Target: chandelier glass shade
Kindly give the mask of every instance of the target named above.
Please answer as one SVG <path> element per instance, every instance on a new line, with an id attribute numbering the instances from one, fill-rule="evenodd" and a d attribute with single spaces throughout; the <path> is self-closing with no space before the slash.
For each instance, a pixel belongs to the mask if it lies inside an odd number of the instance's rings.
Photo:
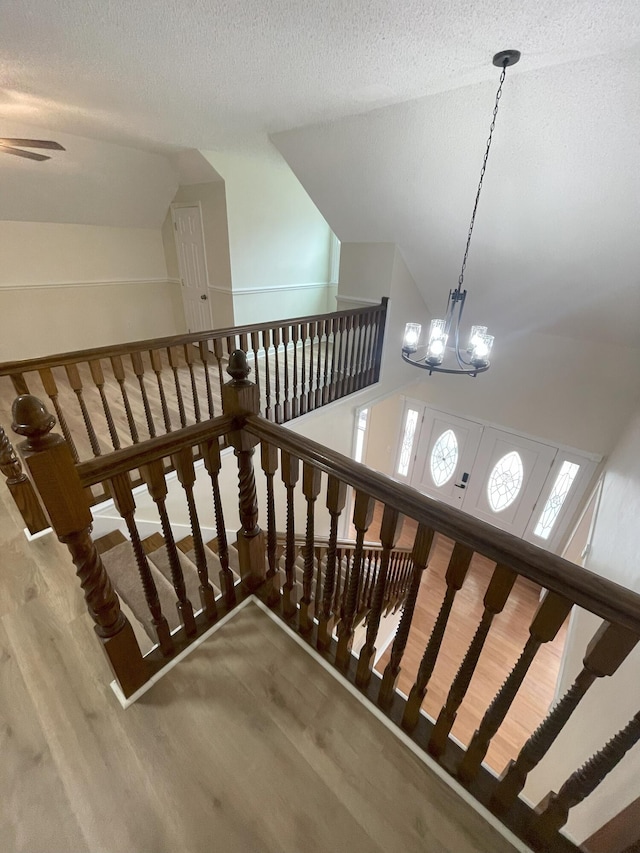
<path id="1" fill-rule="evenodd" d="M 406 324 L 402 350 L 402 359 L 412 365 L 429 371 L 429 375 L 434 372 L 474 376 L 489 369 L 494 337 L 489 334 L 486 326 L 472 325 L 466 344 L 461 339 L 461 324 L 467 292 L 463 287 L 464 278 L 471 240 L 495 125 L 507 67 L 518 62 L 521 54 L 513 49 L 500 52 L 493 57 L 493 64 L 502 68 L 485 152 L 467 238 L 461 269 L 456 288 L 450 291 L 444 319 L 435 319 L 431 321 L 426 341 L 422 343 L 422 324 L 411 322 Z M 451 351 L 455 356 L 450 358 Z"/>

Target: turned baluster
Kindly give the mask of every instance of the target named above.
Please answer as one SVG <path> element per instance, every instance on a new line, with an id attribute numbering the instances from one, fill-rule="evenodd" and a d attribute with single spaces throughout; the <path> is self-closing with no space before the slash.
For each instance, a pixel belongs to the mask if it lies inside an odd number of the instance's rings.
<path id="1" fill-rule="evenodd" d="M 418 723 L 421 706 L 426 695 L 429 682 L 435 666 L 453 604 L 458 591 L 462 588 L 473 554 L 473 550 L 457 542 L 450 557 L 445 578 L 447 587 L 440 609 L 420 663 L 416 681 L 411 690 L 406 704 L 402 721 L 402 725 L 407 731 L 412 731 Z"/>
<path id="2" fill-rule="evenodd" d="M 7 486 L 18 509 L 30 533 L 34 534 L 49 527 L 49 523 L 43 511 L 42 507 L 31 482 L 23 469 L 20 461 L 4 429 L 0 425 L 0 470 L 6 478 Z"/>
<path id="3" fill-rule="evenodd" d="M 20 396 L 25 395 L 29 395 L 30 391 L 27 383 L 23 373 L 12 373 L 10 376 L 16 395 Z"/>
<path id="4" fill-rule="evenodd" d="M 364 613 L 364 605 L 366 601 L 371 576 L 373 553 L 371 549 L 365 551 L 363 559 L 364 573 L 363 581 L 360 585 L 359 595 L 357 605 L 357 614 L 359 619 Z"/>
<path id="5" fill-rule="evenodd" d="M 326 558 L 325 573 L 321 611 L 319 615 L 317 646 L 319 650 L 326 650 L 330 645 L 335 623 L 335 617 L 334 598 L 336 585 L 337 538 L 339 519 L 346 503 L 347 485 L 331 475 L 328 477 L 326 505 L 330 515 L 330 532 Z"/>
<path id="6" fill-rule="evenodd" d="M 315 615 L 319 617 L 322 609 L 323 589 L 323 567 L 326 557 L 326 547 L 315 545 L 314 551 L 317 569 L 316 576 L 316 582 L 313 606 Z"/>
<path id="7" fill-rule="evenodd" d="M 356 491 L 353 518 L 353 523 L 356 530 L 356 541 L 352 565 L 350 571 L 348 584 L 345 577 L 346 593 L 344 615 L 338 627 L 338 645 L 336 657 L 336 667 L 345 670 L 349 663 L 354 632 L 354 620 L 358 595 L 358 589 L 361 578 L 365 535 L 371 523 L 375 506 L 375 500 L 365 492 Z"/>
<path id="8" fill-rule="evenodd" d="M 337 346 L 337 358 L 334 382 L 334 390 L 333 399 L 337 399 L 342 396 L 343 380 L 343 355 L 345 343 L 345 318 L 342 316 L 337 318 L 337 335 L 338 339 Z M 334 329 L 334 336 L 336 333 Z"/>
<path id="9" fill-rule="evenodd" d="M 283 612 L 286 617 L 291 617 L 297 612 L 297 594 L 295 582 L 295 562 L 296 558 L 295 539 L 295 512 L 294 501 L 295 489 L 299 476 L 299 462 L 298 458 L 285 451 L 281 451 L 281 477 L 286 489 L 286 501 L 287 505 L 286 528 L 285 571 L 286 578 L 283 587 Z"/>
<path id="10" fill-rule="evenodd" d="M 543 599 L 538 608 L 529 628 L 529 637 L 519 658 L 486 712 L 468 747 L 457 772 L 458 778 L 466 785 L 470 784 L 477 774 L 491 742 L 505 718 L 526 675 L 541 645 L 554 639 L 571 610 L 573 602 L 553 592 L 548 592 Z"/>
<path id="11" fill-rule="evenodd" d="M 375 353 L 374 360 L 375 364 L 372 381 L 376 382 L 380 379 L 380 374 L 384 341 L 384 335 L 386 318 L 388 301 L 388 297 L 382 297 L 382 309 L 377 313 L 377 318 L 375 341 Z"/>
<path id="12" fill-rule="evenodd" d="M 323 321 L 316 321 L 316 331 L 318 342 L 316 360 L 316 378 L 315 401 L 315 408 L 319 408 L 322 404 L 322 387 L 321 383 L 322 375 L 322 338 L 324 323 Z"/>
<path id="13" fill-rule="evenodd" d="M 245 430 L 240 429 L 229 433 L 228 438 L 238 462 L 239 498 L 239 510 L 241 527 L 238 533 L 238 553 L 243 584 L 252 592 L 266 580 L 264 537 L 258 523 L 258 509 L 255 478 L 252 459 L 255 446 L 260 441 Z M 227 372 L 233 378 L 222 387 L 223 412 L 237 419 L 253 414 L 258 414 L 260 404 L 257 386 L 248 379 L 250 369 L 244 352 L 237 350 L 230 354 Z"/>
<path id="14" fill-rule="evenodd" d="M 180 360 L 179 351 L 178 347 L 168 347 L 167 352 L 170 366 L 173 372 L 175 388 L 180 421 L 182 428 L 186 427 L 187 422 L 182 391 L 179 374 Z"/>
<path id="15" fill-rule="evenodd" d="M 277 542 L 274 485 L 274 478 L 278 468 L 278 450 L 276 446 L 263 441 L 261 445 L 261 464 L 266 479 L 267 501 L 267 556 L 268 568 L 266 577 L 268 582 L 267 593 L 267 603 L 274 606 L 280 599 L 280 577 L 277 565 Z"/>
<path id="16" fill-rule="evenodd" d="M 259 357 L 260 341 L 259 333 L 256 331 L 250 333 L 251 347 L 253 352 L 254 368 L 254 380 L 258 390 L 258 397 L 261 398 L 260 383 Z"/>
<path id="17" fill-rule="evenodd" d="M 313 627 L 313 610 L 311 598 L 314 569 L 315 537 L 314 523 L 315 504 L 321 488 L 321 471 L 306 461 L 303 466 L 303 493 L 307 503 L 306 536 L 304 554 L 303 594 L 300 603 L 299 627 L 301 632 L 306 633 Z M 316 583 L 320 583 L 320 566 L 318 563 L 318 579 Z"/>
<path id="18" fill-rule="evenodd" d="M 139 441 L 139 437 L 136 424 L 133 415 L 125 383 L 126 379 L 126 375 L 123 362 L 121 356 L 114 356 L 110 359 L 112 366 L 112 370 L 120 388 L 132 442 L 136 445 Z"/>
<path id="19" fill-rule="evenodd" d="M 150 438 L 154 438 L 156 434 L 155 426 L 149 402 L 144 378 L 145 370 L 141 352 L 134 352 L 130 355 L 133 370 L 138 380 L 148 431 Z"/>
<path id="20" fill-rule="evenodd" d="M 100 456 L 101 452 L 98 440 L 83 395 L 83 385 L 78 368 L 77 364 L 67 364 L 65 369 L 69 382 L 71 388 L 76 394 L 91 447 L 94 456 Z"/>
<path id="21" fill-rule="evenodd" d="M 484 611 L 480 622 L 450 689 L 445 705 L 441 710 L 431 735 L 428 747 L 430 753 L 437 756 L 444 752 L 449 734 L 457 716 L 457 712 L 465 696 L 492 623 L 496 615 L 502 611 L 513 587 L 517 574 L 505 565 L 497 565 L 484 598 Z"/>
<path id="22" fill-rule="evenodd" d="M 162 376 L 163 367 L 161 354 L 159 350 L 153 349 L 149 351 L 151 366 L 156 378 L 163 416 L 164 425 L 166 434 L 172 432 L 172 427 Z"/>
<path id="23" fill-rule="evenodd" d="M 310 343 L 309 350 L 309 369 L 308 382 L 307 405 L 307 411 L 312 411 L 314 407 L 315 394 L 313 389 L 315 372 L 314 374 L 314 346 L 317 324 L 314 322 L 309 322 L 309 339 Z"/>
<path id="24" fill-rule="evenodd" d="M 197 629 L 193 613 L 193 607 L 187 596 L 185 583 L 177 547 L 173 536 L 166 506 L 166 498 L 168 493 L 162 460 L 155 460 L 140 467 L 140 473 L 146 484 L 150 495 L 156 505 L 161 523 L 162 532 L 168 557 L 172 582 L 177 598 L 176 607 L 180 619 L 188 636 L 195 634 Z"/>
<path id="25" fill-rule="evenodd" d="M 293 324 L 291 328 L 292 330 L 293 358 L 293 395 L 291 409 L 293 418 L 297 417 L 299 413 L 299 393 L 298 382 L 299 378 L 298 371 L 298 352 L 299 332 L 300 328 L 298 324 Z"/>
<path id="26" fill-rule="evenodd" d="M 215 418 L 215 409 L 212 391 L 211 380 L 209 370 L 209 366 L 211 358 L 210 342 L 205 340 L 199 342 L 199 352 L 204 374 L 208 408 L 209 418 Z M 257 376 L 257 368 L 256 373 Z"/>
<path id="27" fill-rule="evenodd" d="M 105 391 L 105 380 L 101 362 L 98 358 L 89 362 L 89 366 L 92 378 L 98 390 L 102 404 L 112 444 L 114 450 L 120 449 L 120 443 L 110 407 Z"/>
<path id="28" fill-rule="evenodd" d="M 283 408 L 284 414 L 284 422 L 288 422 L 291 418 L 291 404 L 290 397 L 291 395 L 289 379 L 289 354 L 290 332 L 290 327 L 286 325 L 281 328 L 283 348 L 284 376 L 284 404 Z"/>
<path id="29" fill-rule="evenodd" d="M 188 369 L 190 378 L 190 382 L 192 394 L 195 420 L 198 424 L 201 420 L 201 413 L 197 385 L 194 369 L 195 353 L 195 346 L 191 343 L 184 344 L 184 354 Z"/>
<path id="30" fill-rule="evenodd" d="M 120 603 L 90 534 L 92 521 L 90 506 L 76 470 L 71 451 L 62 437 L 51 433 L 56 421 L 35 396 L 23 395 L 14 400 L 12 430 L 28 439 L 19 446 L 51 521 L 55 533 L 70 551 L 90 615 L 95 624 L 95 630 L 113 673 L 126 697 L 130 696 L 148 679 L 148 672 L 132 628 L 120 608 Z"/>
<path id="31" fill-rule="evenodd" d="M 171 455 L 172 464 L 185 493 L 194 547 L 195 562 L 200 583 L 199 592 L 203 611 L 208 619 L 213 620 L 217 617 L 217 610 L 214 590 L 209 580 L 206 554 L 193 491 L 196 479 L 192 448 L 186 447 Z"/>
<path id="32" fill-rule="evenodd" d="M 372 381 L 374 345 L 375 332 L 374 316 L 370 312 L 366 319 L 367 327 L 367 342 L 364 369 L 363 368 L 362 387 L 369 385 Z"/>
<path id="33" fill-rule="evenodd" d="M 219 440 L 217 437 L 202 443 L 199 448 L 207 471 L 211 479 L 216 527 L 217 551 L 221 566 L 219 576 L 221 585 L 225 598 L 228 611 L 236 604 L 236 595 L 233 574 L 229 565 L 229 553 L 219 483 L 219 476 L 221 468 L 221 458 Z"/>
<path id="34" fill-rule="evenodd" d="M 403 518 L 396 509 L 387 505 L 384 509 L 380 532 L 380 541 L 383 547 L 374 593 L 372 608 L 367 621 L 366 640 L 359 656 L 356 678 L 356 684 L 360 687 L 364 687 L 370 682 L 375 654 L 375 643 L 379 628 L 382 615 L 385 589 L 390 561 L 391 550 L 396 546 L 403 524 Z"/>
<path id="35" fill-rule="evenodd" d="M 372 565 L 371 580 L 367 590 L 366 606 L 370 610 L 373 606 L 373 602 L 379 574 L 380 551 L 374 551 L 372 557 Z M 382 593 L 384 599 L 384 587 Z M 390 565 L 391 563 L 391 557 L 390 559 Z"/>
<path id="36" fill-rule="evenodd" d="M 328 401 L 332 401 L 336 399 L 336 383 L 338 374 L 337 369 L 338 337 L 339 325 L 340 327 L 339 318 L 334 317 L 331 322 L 332 334 L 332 352 L 331 359 L 330 382 L 329 397 Z"/>
<path id="37" fill-rule="evenodd" d="M 354 553 L 349 549 L 339 548 L 337 553 L 338 555 L 338 569 L 336 591 L 336 595 L 335 610 L 338 617 L 338 623 L 344 619 L 352 555 Z"/>
<path id="38" fill-rule="evenodd" d="M 270 338 L 269 330 L 262 330 L 262 336 L 265 364 L 265 396 L 266 394 L 265 417 L 269 420 L 274 420 L 274 414 L 271 402 L 271 378 L 269 362 Z"/>
<path id="39" fill-rule="evenodd" d="M 146 602 L 152 617 L 152 622 L 162 653 L 166 656 L 170 656 L 174 650 L 174 646 L 167 620 L 162 611 L 156 585 L 140 537 L 135 521 L 135 512 L 136 506 L 131 487 L 130 475 L 126 473 L 117 475 L 109 480 L 109 491 L 119 513 L 124 520 L 128 530 Z"/>
<path id="40" fill-rule="evenodd" d="M 307 323 L 302 323 L 300 327 L 301 332 L 300 333 L 302 344 L 302 350 L 301 354 L 302 360 L 301 385 L 300 390 L 300 399 L 299 408 L 300 414 L 304 414 L 308 411 L 307 402 L 306 380 L 307 372 L 306 362 L 307 358 L 307 349 L 306 347 L 309 327 Z"/>
<path id="41" fill-rule="evenodd" d="M 282 423 L 281 387 L 279 358 L 280 332 L 280 328 L 273 328 L 271 332 L 273 342 L 274 352 L 275 388 L 275 406 L 274 408 L 275 422 L 279 424 Z"/>
<path id="42" fill-rule="evenodd" d="M 619 763 L 626 754 L 640 739 L 640 710 L 625 727 L 621 730 L 600 750 L 596 753 L 580 768 L 573 773 L 563 785 L 558 793 L 550 792 L 536 808 L 537 817 L 529 830 L 531 839 L 535 846 L 542 850 L 549 850 L 549 846 L 558 830 L 567 822 L 570 809 L 584 801 Z"/>
<path id="43" fill-rule="evenodd" d="M 411 555 L 412 567 L 412 575 L 401 618 L 393 644 L 390 659 L 383 673 L 383 678 L 378 697 L 378 703 L 382 708 L 387 709 L 391 706 L 400 672 L 400 667 L 408 639 L 423 573 L 428 563 L 434 537 L 434 531 L 424 525 L 419 524 Z"/>
<path id="44" fill-rule="evenodd" d="M 360 384 L 361 368 L 362 356 L 364 344 L 364 335 L 365 329 L 363 319 L 363 315 L 359 314 L 353 321 L 354 325 L 354 345 L 355 357 L 353 360 L 353 366 L 350 386 L 350 390 L 354 391 L 358 389 Z"/>
<path id="45" fill-rule="evenodd" d="M 608 622 L 603 622 L 587 647 L 581 670 L 572 685 L 526 742 L 515 761 L 511 760 L 507 766 L 491 802 L 491 809 L 499 813 L 506 811 L 514 802 L 524 787 L 528 775 L 539 763 L 548 751 L 593 683 L 599 678 L 612 676 L 637 644 L 640 638 L 626 629 Z"/>
<path id="46" fill-rule="evenodd" d="M 223 351 L 222 340 L 219 338 L 213 338 L 213 352 L 216 360 L 218 372 L 219 387 L 221 390 L 225 382 L 223 370 Z"/>
<path id="47" fill-rule="evenodd" d="M 330 356 L 330 341 L 332 324 L 332 320 L 324 320 L 323 325 L 325 342 L 324 351 L 324 361 L 323 382 L 321 402 L 321 405 L 326 405 L 329 401 L 330 396 L 329 378 L 330 374 L 329 370 Z"/>

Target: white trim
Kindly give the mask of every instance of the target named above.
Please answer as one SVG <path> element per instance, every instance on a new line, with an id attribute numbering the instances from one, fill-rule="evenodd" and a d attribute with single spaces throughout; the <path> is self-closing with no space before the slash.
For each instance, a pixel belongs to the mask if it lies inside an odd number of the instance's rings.
<path id="1" fill-rule="evenodd" d="M 272 292 L 293 291 L 297 291 L 303 289 L 308 289 L 327 288 L 332 286 L 332 282 L 307 282 L 305 283 L 283 285 L 275 285 L 260 287 L 252 287 L 236 289 L 230 291 L 226 291 L 238 296 L 249 295 Z"/>
<path id="2" fill-rule="evenodd" d="M 24 284 L 20 285 L 6 284 L 0 284 L 0 291 L 15 291 L 31 289 L 37 290 L 42 289 L 51 289 L 85 287 L 131 286 L 143 284 L 169 284 L 180 285 L 180 281 L 176 279 L 167 277 L 163 278 L 131 279 L 123 279 L 95 281 L 56 282 Z"/>
<path id="3" fill-rule="evenodd" d="M 380 305 L 382 299 L 374 299 L 363 297 L 356 297 L 338 293 L 335 297 L 337 302 L 344 302 L 349 304 L 366 305 Z"/>

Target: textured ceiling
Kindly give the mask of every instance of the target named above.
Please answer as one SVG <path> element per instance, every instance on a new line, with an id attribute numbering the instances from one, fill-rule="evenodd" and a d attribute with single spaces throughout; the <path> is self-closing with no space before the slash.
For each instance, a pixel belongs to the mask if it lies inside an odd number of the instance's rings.
<path id="1" fill-rule="evenodd" d="M 490 57 L 495 50 L 515 46 L 525 53 L 527 70 L 627 48 L 640 38 L 638 0 L 530 0 L 427 3 L 419 0 L 205 0 L 3 0 L 0 15 L 0 116 L 127 144 L 213 148 L 248 132 L 280 130 L 366 111 L 374 107 L 491 79 Z"/>

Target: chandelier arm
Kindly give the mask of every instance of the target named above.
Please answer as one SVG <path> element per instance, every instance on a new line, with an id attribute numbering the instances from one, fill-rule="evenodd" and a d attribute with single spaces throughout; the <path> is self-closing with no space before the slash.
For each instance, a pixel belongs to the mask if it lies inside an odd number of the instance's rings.
<path id="1" fill-rule="evenodd" d="M 428 364 L 424 361 L 419 361 L 411 358 L 404 350 L 401 354 L 402 360 L 415 367 L 429 371 L 429 374 L 434 373 L 439 373 L 459 375 L 467 375 L 473 378 L 479 373 L 487 371 L 490 366 L 490 362 L 478 367 L 474 366 L 467 368 L 445 368 L 441 366 Z"/>
<path id="2" fill-rule="evenodd" d="M 460 368 L 464 369 L 472 364 L 471 360 L 465 361 L 460 351 L 459 342 L 459 333 L 464 307 L 464 299 L 461 303 L 459 311 L 458 321 L 455 332 L 455 351 L 456 359 Z"/>

